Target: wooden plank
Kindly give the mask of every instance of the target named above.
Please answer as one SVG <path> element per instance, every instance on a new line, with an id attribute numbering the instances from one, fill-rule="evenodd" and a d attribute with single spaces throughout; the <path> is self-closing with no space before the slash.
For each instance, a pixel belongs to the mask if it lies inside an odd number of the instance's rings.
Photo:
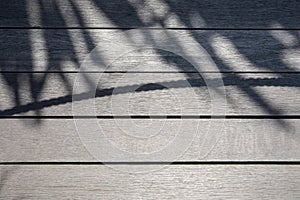
<path id="1" fill-rule="evenodd" d="M 1 13 L 0 27 L 5 27 L 102 27 L 155 27 L 208 28 L 266 28 L 271 27 L 282 28 L 299 28 L 299 2 L 295 0 L 274 1 L 270 0 L 265 1 L 253 0 L 247 0 L 242 3 L 228 0 L 221 0 L 213 1 L 205 0 L 201 1 L 197 0 L 192 0 L 187 2 L 183 2 L 179 0 L 153 1 L 149 0 L 143 1 L 124 1 L 86 0 L 53 0 L 47 1 L 31 0 L 29 1 L 8 0 L 0 2 Z"/>
<path id="2" fill-rule="evenodd" d="M 170 166 L 162 170 L 150 173 L 140 174 L 133 174 L 123 173 L 110 169 L 106 166 L 36 166 L 12 166 L 1 166 L 1 197 L 8 199 L 24 198 L 37 199 L 45 198 L 50 199 L 66 199 L 70 198 L 93 199 L 97 198 L 106 199 L 130 199 L 134 198 L 153 199 L 216 199 L 222 198 L 231 199 L 298 199 L 300 196 L 300 173 L 299 166 L 254 166 L 250 165 L 226 166 L 213 166 L 209 165 L 193 166 Z"/>
<path id="3" fill-rule="evenodd" d="M 80 116 L 84 115 L 111 116 L 154 115 L 233 115 L 237 116 L 246 115 L 267 115 L 271 116 L 280 115 L 299 115 L 300 111 L 299 100 L 300 95 L 299 84 L 299 74 L 275 73 L 271 74 L 263 73 L 222 74 L 224 87 L 220 85 L 215 88 L 207 87 L 212 80 L 220 80 L 212 73 L 193 74 L 175 73 L 107 73 L 103 74 L 93 73 L 84 73 L 80 74 L 68 73 L 31 73 L 27 74 L 13 73 L 2 73 L 0 81 L 1 89 L 0 116 L 7 116 L 17 115 L 22 116 Z M 223 89 L 226 94 L 214 97 L 211 93 L 217 90 L 221 95 Z M 95 104 L 95 112 L 85 111 Z M 93 89 L 94 80 L 98 83 L 97 90 Z M 219 98 L 224 100 L 217 104 Z M 97 79 L 101 75 L 99 82 Z"/>
<path id="4" fill-rule="evenodd" d="M 188 61 L 170 51 L 156 49 L 155 40 L 158 44 L 162 41 L 177 45 L 176 49 L 189 49 L 189 57 L 193 58 L 201 67 L 198 71 L 255 72 L 259 71 L 282 72 L 299 72 L 300 66 L 299 36 L 299 31 L 274 30 L 262 31 L 237 30 L 233 31 L 219 30 L 204 31 L 178 30 L 151 30 L 153 43 L 147 45 L 155 49 L 141 49 L 129 52 L 126 52 L 129 47 L 134 45 L 136 41 L 145 41 L 139 38 L 137 32 L 126 32 L 126 30 L 62 29 L 49 30 L 23 29 L 14 30 L 6 29 L 0 29 L 0 39 L 2 48 L 0 50 L 0 71 L 79 71 L 80 65 L 90 52 L 96 47 L 99 53 L 96 56 L 97 63 L 87 69 L 91 71 L 104 71 L 104 66 L 110 66 L 105 71 L 146 71 L 150 72 L 157 71 L 161 72 L 176 71 L 193 72 L 197 71 Z M 217 70 L 208 66 L 212 65 L 211 64 L 209 56 L 217 66 Z M 119 59 L 113 60 L 109 59 L 115 55 L 120 55 Z M 201 52 L 197 48 L 202 46 L 205 50 Z M 119 53 L 120 49 L 124 48 L 124 52 Z M 173 41 L 174 37 L 177 41 Z"/>
<path id="5" fill-rule="evenodd" d="M 84 162 L 99 161 L 103 162 L 154 161 L 170 162 L 175 161 L 263 161 L 267 160 L 276 161 L 292 161 L 300 159 L 300 120 L 294 119 L 228 119 L 224 120 L 220 119 L 181 119 L 102 119 L 94 120 L 90 119 L 79 119 L 75 121 L 71 119 L 0 119 L 0 134 L 1 138 L 0 145 L 0 162 L 49 162 L 53 161 L 72 162 Z M 111 146 L 107 147 L 105 152 L 100 149 L 98 153 L 93 150 L 94 144 L 104 147 L 102 141 L 108 141 L 117 148 L 133 154 L 144 153 L 153 154 L 153 150 L 165 153 L 164 147 L 171 144 L 177 144 L 174 150 L 178 155 L 171 155 L 167 157 L 141 158 L 133 158 L 105 156 L 111 150 Z M 91 126 L 87 126 L 93 122 L 97 122 L 99 126 L 91 131 Z M 103 151 L 103 156 L 97 154 Z"/>

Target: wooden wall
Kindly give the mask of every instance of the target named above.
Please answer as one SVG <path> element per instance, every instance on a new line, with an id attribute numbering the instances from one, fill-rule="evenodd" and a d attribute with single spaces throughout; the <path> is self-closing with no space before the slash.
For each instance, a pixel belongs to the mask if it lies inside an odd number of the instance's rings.
<path id="1" fill-rule="evenodd" d="M 156 199 L 300 199 L 300 106 L 300 74 L 300 2 L 293 0 L 274 1 L 192 0 L 188 1 L 172 0 L 154 1 L 124 0 L 118 1 L 90 0 L 1 0 L 0 5 L 0 100 L 0 143 L 0 198 L 7 199 L 126 199 L 133 198 Z M 94 145 L 98 138 L 87 129 L 87 137 L 83 139 L 76 120 L 82 121 L 96 120 L 105 136 L 123 151 L 148 153 L 175 141 L 178 133 L 183 144 L 193 136 L 192 142 L 181 155 L 172 155 L 177 153 L 176 145 L 170 159 L 144 160 L 101 156 L 105 149 L 95 156 L 87 144 Z M 142 36 L 154 42 L 148 46 L 158 47 L 154 39 L 162 33 L 168 42 L 178 38 L 177 47 L 190 52 L 189 57 L 200 63 L 203 68 L 197 69 L 185 59 L 171 52 L 157 49 L 144 49 L 128 52 L 113 62 L 107 57 L 119 55 L 120 40 L 127 46 L 137 41 L 132 28 L 147 28 Z M 207 87 L 206 77 L 213 77 L 218 74 L 222 79 L 227 103 L 223 108 L 226 112 L 215 112 L 211 100 L 212 90 L 218 95 L 219 88 Z M 88 78 L 95 77 L 102 75 L 98 85 L 94 86 L 94 98 L 85 97 L 85 87 L 81 88 L 83 92 L 77 94 L 74 85 L 77 77 L 83 77 L 89 86 Z M 80 67 L 91 51 L 96 48 L 100 49 L 97 61 L 110 66 L 106 69 L 94 67 L 82 71 Z M 86 105 L 95 105 L 95 112 L 93 116 L 80 115 L 72 110 L 73 94 L 79 99 L 76 109 L 85 113 Z M 209 55 L 209 59 L 199 52 L 195 45 L 199 46 Z M 137 136 L 148 136 L 153 132 L 159 134 L 146 139 Z M 212 60 L 217 68 L 208 68 Z M 126 110 L 126 103 L 130 104 L 130 111 Z"/>

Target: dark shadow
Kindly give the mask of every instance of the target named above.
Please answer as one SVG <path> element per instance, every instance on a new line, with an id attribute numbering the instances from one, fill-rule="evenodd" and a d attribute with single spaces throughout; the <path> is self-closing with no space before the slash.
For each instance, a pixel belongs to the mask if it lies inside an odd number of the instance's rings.
<path id="1" fill-rule="evenodd" d="M 296 74 L 290 74 L 288 78 L 266 78 L 256 79 L 252 78 L 244 79 L 234 74 L 229 74 L 223 77 L 224 86 L 234 86 L 238 85 L 249 93 L 254 95 L 250 97 L 261 104 L 266 104 L 265 109 L 273 115 L 280 115 L 281 113 L 274 108 L 271 107 L 268 103 L 264 102 L 263 98 L 258 95 L 253 91 L 248 88 L 258 86 L 267 86 L 290 87 L 300 87 L 300 83 L 299 81 L 300 75 Z M 193 87 L 205 87 L 206 85 L 205 81 L 200 77 L 198 78 L 189 79 L 167 82 L 163 82 L 151 83 L 144 85 L 131 85 L 115 88 L 100 89 L 96 90 L 95 95 L 96 98 L 100 98 L 106 96 L 122 94 L 132 92 L 134 88 L 140 88 L 134 91 L 136 92 L 140 92 L 158 90 L 165 90 L 173 88 L 183 88 L 188 87 L 186 81 Z M 29 111 L 36 110 L 40 110 L 47 107 L 55 106 L 64 104 L 72 102 L 72 94 L 60 97 L 27 104 L 14 107 L 15 108 L 0 111 L 0 116 L 10 116 L 25 113 Z M 90 98 L 90 91 L 79 94 L 73 95 L 77 101 L 85 100 Z M 163 85 L 168 85 L 168 88 L 167 88 Z M 118 88 L 117 92 L 114 91 Z"/>
<path id="2" fill-rule="evenodd" d="M 292 48 L 299 48 L 300 36 L 294 33 L 291 28 L 299 27 L 300 15 L 299 3 L 295 1 L 262 1 L 258 0 L 241 2 L 231 0 L 219 1 L 199 1 L 193 0 L 188 2 L 176 0 L 165 0 L 161 2 L 168 10 L 160 16 L 155 14 L 155 6 L 150 10 L 144 1 L 133 1 L 123 0 L 119 1 L 91 0 L 98 11 L 102 13 L 116 28 L 125 28 L 146 27 L 158 25 L 165 27 L 168 20 L 173 16 L 185 27 L 193 28 L 199 22 L 198 28 L 202 28 L 206 25 L 215 30 L 208 30 L 200 33 L 194 30 L 188 30 L 194 40 L 204 47 L 214 61 L 221 72 L 232 72 L 236 70 L 222 58 L 213 45 L 211 39 L 216 35 L 226 38 L 240 54 L 260 71 L 277 73 L 280 78 L 262 79 L 245 79 L 242 74 L 237 73 L 224 75 L 224 86 L 235 85 L 261 107 L 267 115 L 285 115 L 281 111 L 269 102 L 252 87 L 258 86 L 291 87 L 299 87 L 299 76 L 294 69 L 282 60 L 281 53 L 288 48 L 274 37 L 269 30 L 244 30 L 227 31 L 219 29 L 249 28 L 253 29 L 270 28 L 276 24 L 289 29 L 285 30 L 296 38 Z M 12 108 L 5 108 L 0 111 L 0 116 L 8 116 L 22 114 L 33 110 L 35 116 L 42 116 L 43 108 L 64 104 L 72 101 L 72 84 L 65 75 L 65 60 L 73 63 L 72 68 L 78 69 L 83 59 L 79 54 L 83 52 L 76 50 L 77 41 L 72 34 L 76 32 L 89 53 L 97 45 L 88 29 L 53 29 L 54 28 L 69 27 L 68 21 L 63 17 L 64 12 L 72 12 L 78 27 L 89 27 L 75 0 L 65 0 L 67 6 L 61 8 L 56 1 L 37 0 L 40 14 L 41 27 L 51 27 L 52 29 L 1 29 L 1 34 L 6 35 L 2 42 L 2 54 L 0 58 L 2 64 L 0 66 L 2 78 L 11 91 L 14 103 Z M 0 4 L 1 17 L 0 26 L 5 27 L 31 27 L 26 1 L 13 0 L 8 3 L 2 0 Z M 41 95 L 48 80 L 49 72 L 59 72 L 55 74 L 65 84 L 61 85 L 69 92 L 65 96 L 41 101 Z M 175 56 L 165 56 L 166 52 L 156 49 L 156 54 L 166 62 L 176 66 L 179 72 L 197 72 L 190 64 Z M 41 51 L 32 48 L 35 39 L 32 35 L 33 30 L 38 32 L 43 42 L 43 49 L 45 60 L 40 59 L 42 67 L 37 64 L 34 57 Z M 186 78 L 193 87 L 202 87 L 206 86 L 201 78 L 194 79 L 194 73 L 185 73 Z M 31 103 L 23 103 L 20 94 L 24 85 L 30 88 Z M 159 83 L 155 83 L 140 87 L 140 91 L 167 89 L 158 85 L 167 83 L 163 81 Z M 100 89 L 96 92 L 96 97 L 111 95 L 114 88 Z M 264 43 L 249 49 L 256 39 L 258 31 L 260 38 Z M 142 18 L 143 8 L 153 14 L 148 19 Z M 170 83 L 171 87 L 183 87 L 179 80 Z M 3 73 L 15 71 L 37 71 L 42 73 Z M 119 89 L 124 93 L 134 86 L 129 85 Z M 80 99 L 85 99 L 86 94 L 79 94 Z M 279 123 L 284 126 L 283 120 L 278 119 Z M 265 49 L 264 46 L 271 46 L 273 49 Z M 247 34 L 248 41 L 242 34 Z M 40 66 L 40 71 L 34 68 Z M 278 73 L 283 71 L 291 73 Z"/>

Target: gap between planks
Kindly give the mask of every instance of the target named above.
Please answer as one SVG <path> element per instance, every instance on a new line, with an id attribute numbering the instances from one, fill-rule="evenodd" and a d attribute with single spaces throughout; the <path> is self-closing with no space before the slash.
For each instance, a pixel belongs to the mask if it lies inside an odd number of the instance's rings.
<path id="1" fill-rule="evenodd" d="M 200 115 L 202 116 L 192 115 L 188 116 L 188 115 L 181 116 L 177 115 L 165 115 L 157 116 L 159 115 L 154 116 L 138 115 L 132 116 L 134 115 L 128 116 L 117 116 L 113 115 L 101 116 L 19 116 L 15 115 L 17 116 L 0 116 L 0 119 L 95 119 L 93 118 L 102 119 L 150 119 L 148 120 L 155 119 L 197 119 L 201 120 L 202 119 L 213 119 L 211 120 L 218 119 L 300 119 L 300 115 L 239 115 L 223 115 L 225 116 L 218 115 L 220 116 L 212 115 Z"/>
<path id="2" fill-rule="evenodd" d="M 273 160 L 275 161 L 270 160 L 268 161 L 263 160 L 259 161 L 186 161 L 164 162 L 46 162 L 14 162 L 0 162 L 0 165 L 300 165 L 300 161 L 283 161 Z"/>
<path id="3" fill-rule="evenodd" d="M 249 27 L 243 28 L 236 28 L 232 27 L 224 28 L 204 28 L 206 27 L 200 28 L 191 28 L 187 27 L 183 28 L 178 27 L 178 28 L 173 27 L 175 28 L 161 27 L 163 28 L 155 27 L 49 27 L 35 27 L 15 26 L 2 26 L 0 29 L 14 29 L 19 30 L 17 29 L 22 29 L 27 30 L 25 29 L 34 30 L 53 30 L 58 29 L 69 30 L 67 29 L 74 30 L 79 30 L 83 29 L 83 30 L 87 29 L 104 30 L 127 30 L 136 29 L 143 30 L 141 29 L 150 30 L 217 30 L 222 30 L 226 31 L 227 30 L 232 31 L 236 30 L 237 31 L 249 30 L 250 31 L 258 31 L 283 30 L 289 30 L 294 31 L 300 30 L 300 28 L 274 28 L 270 27 L 264 28 L 253 28 Z"/>

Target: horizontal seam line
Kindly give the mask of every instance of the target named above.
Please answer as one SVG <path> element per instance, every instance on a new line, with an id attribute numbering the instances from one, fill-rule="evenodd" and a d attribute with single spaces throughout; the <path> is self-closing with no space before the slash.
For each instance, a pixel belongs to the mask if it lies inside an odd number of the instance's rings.
<path id="1" fill-rule="evenodd" d="M 300 119 L 300 115 L 236 115 L 238 116 L 232 115 L 202 115 L 204 116 L 198 115 L 142 115 L 120 116 L 112 116 L 108 115 L 104 116 L 7 116 L 3 115 L 5 116 L 0 116 L 0 119 L 32 119 L 95 119 L 93 118 L 102 119 L 225 119 L 277 119 Z"/>
<path id="2" fill-rule="evenodd" d="M 1 162 L 0 165 L 162 165 L 166 164 L 171 165 L 300 165 L 300 161 L 186 161 L 164 162 L 154 162 L 148 161 L 150 162 Z"/>
<path id="3" fill-rule="evenodd" d="M 159 30 L 300 30 L 300 27 L 296 28 L 258 28 L 252 27 L 254 28 L 248 27 L 243 28 L 227 27 L 228 28 L 222 27 L 199 28 L 193 27 L 167 27 L 163 28 L 159 27 L 71 27 L 73 26 L 67 27 L 62 27 L 56 26 L 58 27 L 53 26 L 37 27 L 31 26 L 33 27 L 25 26 L 1 26 L 0 29 L 90 29 L 109 30 L 121 30 L 140 29 Z"/>
<path id="4" fill-rule="evenodd" d="M 281 74 L 279 73 L 286 74 L 299 74 L 300 72 L 300 71 L 294 71 L 296 72 L 290 71 L 249 71 L 251 72 L 245 71 L 235 71 L 237 72 L 231 71 L 193 71 L 186 71 L 188 72 L 182 71 L 136 71 L 106 71 L 102 72 L 92 71 L 83 71 L 85 72 L 79 71 L 0 71 L 1 74 L 6 73 L 17 73 L 15 74 L 22 73 L 26 73 L 28 74 L 33 73 L 31 74 L 38 73 L 71 73 L 77 73 L 81 74 L 88 73 L 108 73 L 106 74 L 113 73 L 154 73 L 152 74 L 159 73 L 184 73 L 190 74 L 207 73 L 214 73 L 233 74 Z"/>

